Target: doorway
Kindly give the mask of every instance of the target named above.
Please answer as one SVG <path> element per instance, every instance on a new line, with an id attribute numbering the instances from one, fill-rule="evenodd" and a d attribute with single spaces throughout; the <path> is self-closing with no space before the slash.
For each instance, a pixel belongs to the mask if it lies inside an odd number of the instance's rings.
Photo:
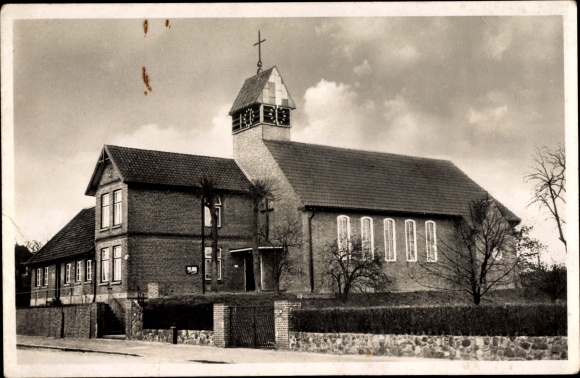
<path id="1" fill-rule="evenodd" d="M 253 255 L 250 251 L 250 253 L 245 255 L 244 257 L 245 279 L 245 290 L 248 291 L 255 291 L 254 271 L 253 266 Z"/>

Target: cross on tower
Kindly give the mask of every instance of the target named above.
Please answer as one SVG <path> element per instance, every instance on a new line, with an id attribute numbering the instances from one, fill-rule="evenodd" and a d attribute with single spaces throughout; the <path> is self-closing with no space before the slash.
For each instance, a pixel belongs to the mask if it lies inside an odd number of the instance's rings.
<path id="1" fill-rule="evenodd" d="M 253 45 L 254 46 L 258 45 L 259 49 L 259 59 L 257 64 L 258 68 L 257 73 L 258 74 L 262 71 L 261 50 L 261 43 L 265 42 L 267 40 L 261 40 L 260 31 L 259 29 L 258 34 L 258 42 Z"/>

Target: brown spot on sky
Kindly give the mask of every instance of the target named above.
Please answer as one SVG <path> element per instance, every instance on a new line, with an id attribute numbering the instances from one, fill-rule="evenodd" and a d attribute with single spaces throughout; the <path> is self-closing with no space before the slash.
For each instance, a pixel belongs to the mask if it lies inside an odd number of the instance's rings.
<path id="1" fill-rule="evenodd" d="M 168 19 L 166 19 L 165 24 L 166 27 L 169 28 L 171 27 L 170 22 Z"/>
<path id="2" fill-rule="evenodd" d="M 143 36 L 146 36 L 148 29 L 148 20 L 146 19 L 143 23 L 144 34 L 146 34 Z"/>
<path id="3" fill-rule="evenodd" d="M 144 82 L 146 86 L 148 91 L 151 92 L 152 90 L 152 88 L 149 83 L 149 77 L 146 71 L 146 67 L 142 67 L 142 77 Z M 147 91 L 145 91 L 145 95 L 147 95 Z"/>

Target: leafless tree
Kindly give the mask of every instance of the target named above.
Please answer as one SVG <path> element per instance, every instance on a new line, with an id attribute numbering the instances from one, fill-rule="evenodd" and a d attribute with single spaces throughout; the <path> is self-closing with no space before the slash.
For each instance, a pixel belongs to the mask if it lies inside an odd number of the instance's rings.
<path id="1" fill-rule="evenodd" d="M 249 191 L 252 204 L 252 228 L 253 232 L 252 245 L 253 264 L 255 289 L 258 292 L 262 291 L 261 282 L 261 278 L 259 247 L 264 241 L 264 234 L 263 229 L 260 225 L 260 208 L 264 202 L 274 200 L 275 198 L 275 182 L 271 179 L 257 179 L 252 181 L 249 187 Z"/>
<path id="2" fill-rule="evenodd" d="M 533 184 L 533 195 L 528 205 L 536 204 L 541 208 L 548 210 L 550 218 L 554 219 L 559 233 L 559 239 L 564 245 L 567 252 L 567 244 L 563 229 L 565 222 L 564 215 L 562 209 L 566 202 L 565 195 L 566 195 L 565 162 L 565 148 L 561 145 L 555 150 L 551 150 L 546 147 L 538 148 L 537 146 L 533 157 L 534 163 L 529 169 L 531 170 L 524 176 L 525 181 Z"/>
<path id="3" fill-rule="evenodd" d="M 217 264 L 218 254 L 218 219 L 216 205 L 216 200 L 218 196 L 214 183 L 211 179 L 204 177 L 200 180 L 199 184 L 202 194 L 202 228 L 205 227 L 205 208 L 208 208 L 211 220 L 211 238 L 212 242 L 211 265 L 211 282 L 210 289 L 213 293 L 218 291 L 217 279 L 218 277 L 218 268 Z M 205 246 L 202 246 L 202 259 L 201 263 L 205 265 Z M 205 285 L 205 268 L 204 270 L 203 285 Z"/>
<path id="4" fill-rule="evenodd" d="M 43 243 L 39 241 L 35 240 L 31 240 L 26 242 L 25 243 L 25 247 L 33 254 L 37 252 L 43 247 Z"/>
<path id="5" fill-rule="evenodd" d="M 295 217 L 286 219 L 272 228 L 266 241 L 271 246 L 276 248 L 274 266 L 273 265 L 276 290 L 280 292 L 280 280 L 283 274 L 296 274 L 298 270 L 297 262 L 290 253 L 290 249 L 300 248 L 302 244 L 302 225 L 299 218 Z"/>
<path id="6" fill-rule="evenodd" d="M 482 297 L 493 289 L 506 286 L 514 283 L 513 273 L 522 257 L 515 253 L 514 225 L 507 221 L 499 208 L 491 198 L 486 196 L 470 203 L 469 212 L 466 216 L 450 220 L 453 226 L 451 236 L 437 240 L 436 258 L 424 261 L 418 261 L 415 267 L 411 271 L 411 276 L 415 281 L 423 286 L 435 289 L 466 292 L 472 297 L 474 304 L 479 305 Z"/>
<path id="7" fill-rule="evenodd" d="M 371 291 L 382 291 L 388 288 L 391 280 L 383 270 L 383 262 L 378 251 L 372 253 L 364 252 L 363 243 L 359 237 L 355 237 L 346 242 L 339 244 L 337 239 L 331 243 L 326 245 L 322 254 L 325 265 L 322 272 L 322 279 L 323 283 L 328 282 L 338 299 L 342 301 L 347 301 L 350 293 L 354 291 L 366 292 Z"/>

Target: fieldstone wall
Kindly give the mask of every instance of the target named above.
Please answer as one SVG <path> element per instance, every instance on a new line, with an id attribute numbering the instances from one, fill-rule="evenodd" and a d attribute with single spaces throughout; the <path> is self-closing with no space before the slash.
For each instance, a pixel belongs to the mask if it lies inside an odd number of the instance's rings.
<path id="1" fill-rule="evenodd" d="M 125 333 L 127 339 L 134 339 L 141 340 L 143 337 L 143 309 L 136 300 L 127 300 L 125 303 Z"/>
<path id="2" fill-rule="evenodd" d="M 209 346 L 214 346 L 214 331 L 188 330 L 177 330 L 177 343 L 180 344 L 198 345 Z M 139 339 L 144 341 L 168 343 L 172 343 L 172 329 L 143 329 Z"/>
<path id="3" fill-rule="evenodd" d="M 379 335 L 346 333 L 335 334 L 327 333 L 306 333 L 289 331 L 289 346 L 290 350 L 334 354 L 355 354 L 434 358 L 465 360 L 566 360 L 568 356 L 568 350 L 567 337 L 560 336 L 546 337 L 529 337 L 525 336 L 513 337 L 452 336 Z"/>

